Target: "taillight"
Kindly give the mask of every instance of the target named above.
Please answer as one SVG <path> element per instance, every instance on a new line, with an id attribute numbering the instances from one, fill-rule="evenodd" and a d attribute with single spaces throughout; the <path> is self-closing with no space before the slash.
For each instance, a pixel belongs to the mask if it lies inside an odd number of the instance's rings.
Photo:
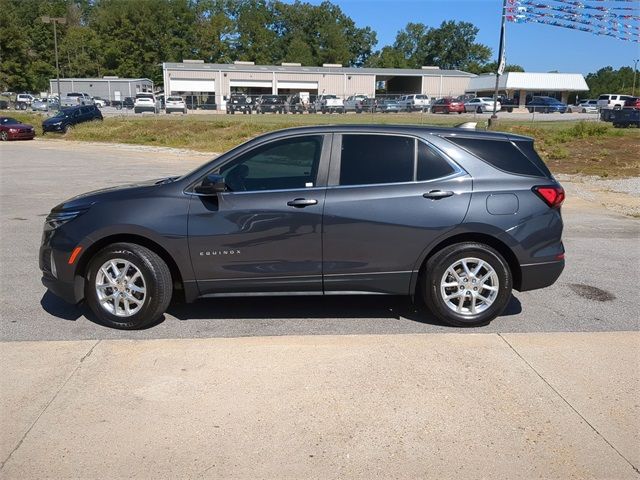
<path id="1" fill-rule="evenodd" d="M 565 200 L 565 193 L 563 187 L 559 186 L 536 186 L 532 189 L 549 207 L 554 208 L 559 208 Z"/>

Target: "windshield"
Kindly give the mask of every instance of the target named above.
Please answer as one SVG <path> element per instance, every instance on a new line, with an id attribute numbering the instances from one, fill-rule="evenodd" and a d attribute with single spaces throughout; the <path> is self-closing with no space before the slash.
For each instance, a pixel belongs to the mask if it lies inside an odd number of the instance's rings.
<path id="1" fill-rule="evenodd" d="M 279 101 L 279 97 L 275 96 L 271 96 L 267 97 L 263 97 L 263 102 L 268 103 L 276 103 Z"/>

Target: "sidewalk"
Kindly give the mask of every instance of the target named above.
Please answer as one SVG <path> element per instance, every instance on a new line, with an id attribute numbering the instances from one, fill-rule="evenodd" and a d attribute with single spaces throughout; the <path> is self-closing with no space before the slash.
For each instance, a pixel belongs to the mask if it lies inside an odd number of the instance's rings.
<path id="1" fill-rule="evenodd" d="M 638 479 L 640 462 L 640 332 L 610 333 L 458 334 L 359 336 L 272 337 L 188 340 L 20 342 L 0 343 L 0 479 L 71 478 L 394 478 L 575 478 Z"/>

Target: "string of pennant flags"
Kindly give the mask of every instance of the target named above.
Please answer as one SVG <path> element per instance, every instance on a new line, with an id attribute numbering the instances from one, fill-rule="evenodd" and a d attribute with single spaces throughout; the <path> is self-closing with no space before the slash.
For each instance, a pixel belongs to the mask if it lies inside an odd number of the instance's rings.
<path id="1" fill-rule="evenodd" d="M 554 0 L 541 3 L 534 0 L 508 0 L 505 12 L 506 21 L 514 23 L 535 23 L 576 30 L 615 38 L 621 40 L 640 43 L 640 3 L 635 0 L 585 0 L 581 1 L 565 0 Z"/>

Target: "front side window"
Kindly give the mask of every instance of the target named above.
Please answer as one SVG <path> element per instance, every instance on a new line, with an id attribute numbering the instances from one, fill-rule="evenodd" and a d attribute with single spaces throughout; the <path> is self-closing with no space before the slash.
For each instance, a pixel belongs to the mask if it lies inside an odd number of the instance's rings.
<path id="1" fill-rule="evenodd" d="M 222 166 L 219 172 L 224 178 L 229 190 L 236 192 L 241 191 L 256 191 L 294 189 L 302 189 L 315 186 L 322 147 L 322 135 L 298 137 L 276 141 L 261 146 Z"/>

